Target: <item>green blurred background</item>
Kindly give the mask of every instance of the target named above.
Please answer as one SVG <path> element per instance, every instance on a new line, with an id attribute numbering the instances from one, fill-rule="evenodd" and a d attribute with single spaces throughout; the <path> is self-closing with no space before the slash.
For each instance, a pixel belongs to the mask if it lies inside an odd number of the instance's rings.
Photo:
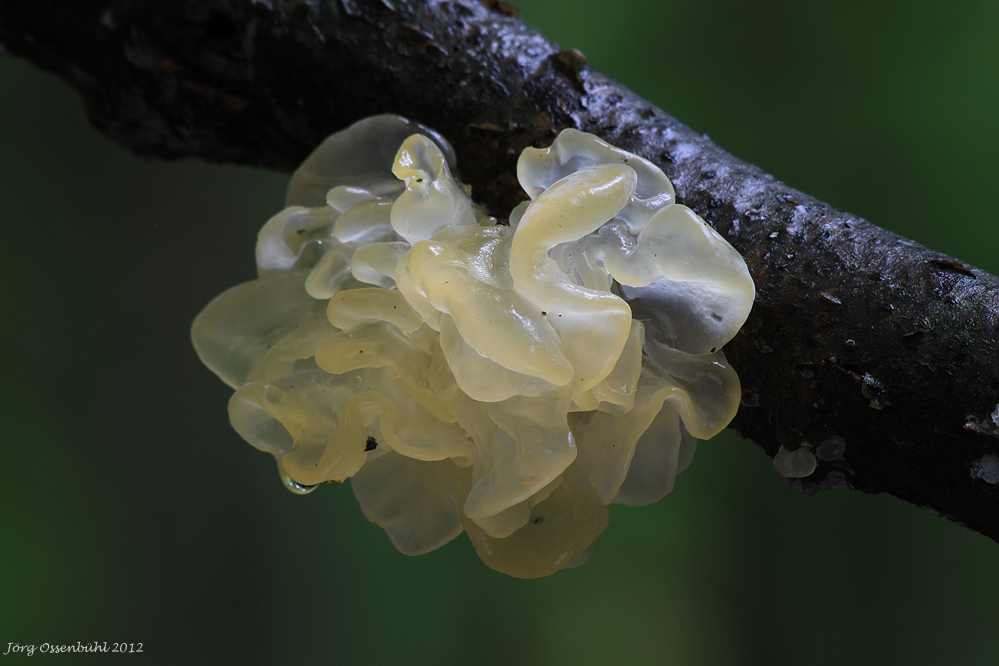
<path id="1" fill-rule="evenodd" d="M 227 388 L 199 364 L 187 338 L 190 320 L 215 294 L 252 276 L 255 232 L 281 206 L 286 176 L 230 166 L 143 161 L 89 128 L 78 100 L 66 85 L 16 59 L 0 59 L 0 212 L 3 367 L 3 482 L 0 489 L 0 657 L 9 643 L 142 642 L 144 653 L 120 659 L 145 663 L 542 664 L 999 664 L 999 544 L 888 496 L 865 496 L 840 487 L 811 499 L 789 489 L 760 448 L 729 433 L 701 446 L 694 463 L 663 503 L 640 509 L 616 507 L 588 565 L 537 581 L 512 580 L 483 567 L 464 536 L 428 556 L 398 555 L 382 531 L 363 519 L 348 487 L 325 487 L 306 497 L 290 495 L 278 480 L 273 460 L 242 442 L 226 423 Z M 991 272 L 999 272 L 994 180 L 999 173 L 999 5 L 991 0 L 858 2 L 544 2 L 517 3 L 526 21 L 735 154 L 807 193 Z M 65 662 L 99 661 L 88 655 L 59 655 Z"/>

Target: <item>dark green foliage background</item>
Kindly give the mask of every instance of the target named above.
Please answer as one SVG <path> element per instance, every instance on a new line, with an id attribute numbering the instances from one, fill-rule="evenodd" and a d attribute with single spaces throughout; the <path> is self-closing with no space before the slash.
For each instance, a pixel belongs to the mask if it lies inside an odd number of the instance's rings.
<path id="1" fill-rule="evenodd" d="M 281 206 L 286 177 L 244 168 L 142 161 L 88 128 L 79 102 L 67 86 L 15 59 L 0 59 L 0 235 L 3 449 L 0 507 L 0 657 L 9 643 L 142 642 L 144 654 L 119 657 L 122 663 L 542 664 L 994 664 L 999 662 L 999 545 L 893 498 L 835 490 L 810 499 L 790 490 L 758 447 L 729 433 L 701 445 L 694 463 L 664 502 L 640 510 L 616 507 L 588 565 L 534 582 L 509 579 L 482 566 L 464 536 L 433 554 L 411 559 L 396 552 L 380 529 L 364 521 L 348 487 L 325 487 L 303 498 L 284 491 L 270 458 L 245 445 L 228 427 L 225 408 L 230 391 L 200 366 L 188 341 L 189 323 L 202 306 L 228 286 L 252 277 L 254 233 Z M 999 273 L 995 178 L 999 175 L 999 5 L 989 0 L 878 2 L 547 2 L 520 2 L 526 21 L 729 150 L 801 190 L 966 262 Z M 88 656 L 36 656 L 39 661 L 98 661 Z"/>

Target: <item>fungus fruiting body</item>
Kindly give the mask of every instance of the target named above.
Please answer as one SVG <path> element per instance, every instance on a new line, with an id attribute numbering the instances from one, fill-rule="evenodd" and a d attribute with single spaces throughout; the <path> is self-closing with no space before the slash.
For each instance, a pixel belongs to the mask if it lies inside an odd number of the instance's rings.
<path id="1" fill-rule="evenodd" d="M 400 552 L 418 554 L 437 548 L 465 531 L 488 566 L 517 577 L 538 577 L 585 560 L 593 541 L 608 523 L 607 504 L 644 505 L 663 498 L 692 457 L 697 439 L 713 437 L 734 417 L 740 398 L 739 379 L 719 350 L 740 329 L 754 300 L 754 286 L 741 256 L 691 210 L 676 203 L 671 183 L 655 165 L 587 134 L 566 129 L 548 149 L 526 149 L 518 162 L 518 178 L 530 198 L 511 212 L 509 225 L 499 225 L 471 200 L 468 190 L 454 178 L 455 156 L 446 141 L 430 129 L 397 116 L 375 116 L 328 138 L 299 169 L 288 187 L 287 208 L 266 223 L 257 238 L 258 279 L 234 287 L 210 303 L 193 324 L 193 342 L 204 363 L 236 390 L 229 407 L 232 425 L 251 445 L 275 455 L 282 479 L 294 492 L 307 492 L 320 483 L 351 480 L 363 513 L 386 531 Z M 621 292 L 653 285 L 662 296 L 652 328 L 635 318 Z"/>
<path id="2" fill-rule="evenodd" d="M 815 471 L 817 464 L 816 456 L 808 446 L 803 445 L 792 451 L 788 451 L 781 445 L 774 459 L 774 468 L 778 473 L 787 478 L 803 478 L 809 476 Z"/>
<path id="3" fill-rule="evenodd" d="M 834 435 L 819 443 L 815 450 L 815 455 L 819 458 L 825 461 L 834 461 L 843 458 L 846 448 L 846 442 L 844 438 L 838 435 Z"/>

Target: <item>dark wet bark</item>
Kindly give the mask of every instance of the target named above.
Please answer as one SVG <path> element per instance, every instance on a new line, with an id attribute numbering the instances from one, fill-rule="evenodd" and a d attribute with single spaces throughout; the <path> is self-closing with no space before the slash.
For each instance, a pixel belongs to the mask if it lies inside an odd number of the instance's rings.
<path id="1" fill-rule="evenodd" d="M 82 95 L 96 127 L 143 156 L 166 158 L 193 156 L 291 171 L 323 137 L 368 114 L 394 112 L 436 127 L 455 145 L 462 179 L 473 185 L 475 197 L 501 217 L 522 197 L 514 175 L 515 159 L 524 146 L 547 144 L 565 126 L 583 129 L 659 164 L 674 182 L 679 200 L 700 213 L 747 258 L 759 295 L 746 327 L 724 350 L 744 381 L 743 405 L 732 426 L 773 455 L 781 444 L 790 449 L 838 434 L 848 442 L 845 459 L 824 463 L 800 485 L 809 493 L 843 480 L 866 493 L 888 492 L 999 540 L 999 428 L 991 415 L 999 402 L 999 278 L 915 244 L 789 188 L 757 168 L 740 161 L 588 65 L 580 53 L 562 50 L 522 23 L 509 6 L 495 0 L 38 0 L 0 0 L 0 46 L 68 80 Z"/>

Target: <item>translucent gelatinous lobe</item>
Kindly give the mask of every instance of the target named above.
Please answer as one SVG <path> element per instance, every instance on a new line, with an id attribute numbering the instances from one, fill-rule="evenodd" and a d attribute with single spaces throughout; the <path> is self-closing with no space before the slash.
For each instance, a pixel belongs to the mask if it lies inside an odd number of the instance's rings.
<path id="1" fill-rule="evenodd" d="M 846 449 L 846 440 L 838 434 L 824 440 L 816 447 L 815 454 L 818 458 L 827 461 L 834 461 L 843 457 Z"/>
<path id="2" fill-rule="evenodd" d="M 774 459 L 774 468 L 778 473 L 787 478 L 803 478 L 809 476 L 815 471 L 817 463 L 815 455 L 808 447 L 802 446 L 792 451 L 786 451 L 782 445 Z"/>
<path id="3" fill-rule="evenodd" d="M 537 577 L 584 562 L 608 519 L 607 504 L 643 505 L 663 498 L 692 458 L 697 438 L 709 438 L 726 426 L 739 406 L 739 380 L 719 350 L 743 324 L 754 298 L 754 286 L 740 256 L 691 210 L 677 204 L 668 178 L 652 164 L 582 132 L 567 130 L 548 149 L 527 149 L 518 163 L 518 177 L 531 199 L 510 213 L 510 226 L 498 226 L 479 209 L 452 175 L 454 152 L 436 132 L 394 115 L 369 118 L 326 140 L 291 178 L 286 208 L 263 226 L 257 242 L 258 279 L 233 288 L 208 305 L 193 325 L 194 344 L 205 364 L 236 390 L 229 407 L 232 425 L 249 443 L 274 455 L 287 487 L 305 493 L 320 482 L 351 479 L 362 510 L 407 555 L 428 552 L 465 531 L 488 566 L 517 577 Z M 621 295 L 629 289 L 651 290 L 651 312 L 637 318 Z"/>

